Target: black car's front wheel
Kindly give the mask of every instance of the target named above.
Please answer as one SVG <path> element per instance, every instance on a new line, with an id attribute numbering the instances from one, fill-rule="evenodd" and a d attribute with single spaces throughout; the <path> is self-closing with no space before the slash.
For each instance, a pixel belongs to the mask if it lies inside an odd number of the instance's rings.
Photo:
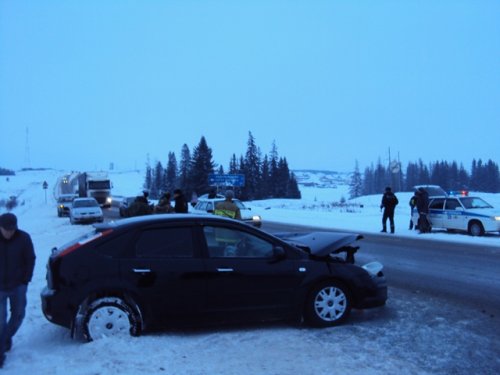
<path id="1" fill-rule="evenodd" d="M 305 321 L 312 326 L 321 327 L 333 326 L 341 323 L 347 318 L 350 313 L 351 307 L 351 296 L 346 286 L 340 282 L 334 281 L 328 281 L 320 284 L 312 289 L 306 301 L 305 314 Z"/>
<path id="2" fill-rule="evenodd" d="M 114 336 L 136 336 L 140 334 L 141 325 L 137 315 L 129 305 L 120 298 L 114 297 L 105 297 L 96 300 L 91 303 L 86 310 L 83 321 L 83 334 L 88 341 L 92 341 L 100 338 Z"/>

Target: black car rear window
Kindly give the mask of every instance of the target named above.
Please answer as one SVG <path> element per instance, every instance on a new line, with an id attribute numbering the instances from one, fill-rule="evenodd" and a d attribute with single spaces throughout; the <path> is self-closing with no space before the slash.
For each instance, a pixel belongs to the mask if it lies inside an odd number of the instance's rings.
<path id="1" fill-rule="evenodd" d="M 176 227 L 174 228 L 159 228 L 144 230 L 140 235 L 136 243 L 136 255 L 139 257 L 148 258 L 152 257 L 157 258 L 167 258 L 192 257 L 194 253 L 193 235 L 191 227 Z"/>

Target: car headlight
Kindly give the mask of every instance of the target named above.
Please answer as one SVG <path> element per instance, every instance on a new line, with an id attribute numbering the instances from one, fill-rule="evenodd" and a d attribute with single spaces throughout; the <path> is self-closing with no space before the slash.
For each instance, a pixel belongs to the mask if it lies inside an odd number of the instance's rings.
<path id="1" fill-rule="evenodd" d="M 111 197 L 107 197 L 106 200 L 107 203 L 110 204 L 112 203 L 112 198 Z"/>
<path id="2" fill-rule="evenodd" d="M 496 221 L 500 221 L 500 216 L 495 216 L 492 218 Z"/>
<path id="3" fill-rule="evenodd" d="M 252 216 L 252 220 L 255 221 L 260 221 L 261 219 L 261 217 L 257 215 L 253 215 L 255 216 Z"/>

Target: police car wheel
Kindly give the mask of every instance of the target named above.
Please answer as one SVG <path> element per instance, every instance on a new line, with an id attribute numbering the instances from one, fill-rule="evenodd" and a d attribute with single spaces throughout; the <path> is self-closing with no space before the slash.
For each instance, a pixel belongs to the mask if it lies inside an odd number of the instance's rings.
<path id="1" fill-rule="evenodd" d="M 471 236 L 480 236 L 484 235 L 484 229 L 481 223 L 479 222 L 474 221 L 474 222 L 469 223 L 469 229 L 468 231 Z"/>

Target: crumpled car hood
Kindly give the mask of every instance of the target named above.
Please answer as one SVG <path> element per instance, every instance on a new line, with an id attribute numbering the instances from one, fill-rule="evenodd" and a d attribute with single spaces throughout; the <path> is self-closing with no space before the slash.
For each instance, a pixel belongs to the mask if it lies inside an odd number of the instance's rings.
<path id="1" fill-rule="evenodd" d="M 326 256 L 346 246 L 352 245 L 356 241 L 362 239 L 362 235 L 355 233 L 321 232 L 311 232 L 309 233 L 278 233 L 274 235 L 296 247 L 309 249 L 311 254 L 319 257 Z"/>

